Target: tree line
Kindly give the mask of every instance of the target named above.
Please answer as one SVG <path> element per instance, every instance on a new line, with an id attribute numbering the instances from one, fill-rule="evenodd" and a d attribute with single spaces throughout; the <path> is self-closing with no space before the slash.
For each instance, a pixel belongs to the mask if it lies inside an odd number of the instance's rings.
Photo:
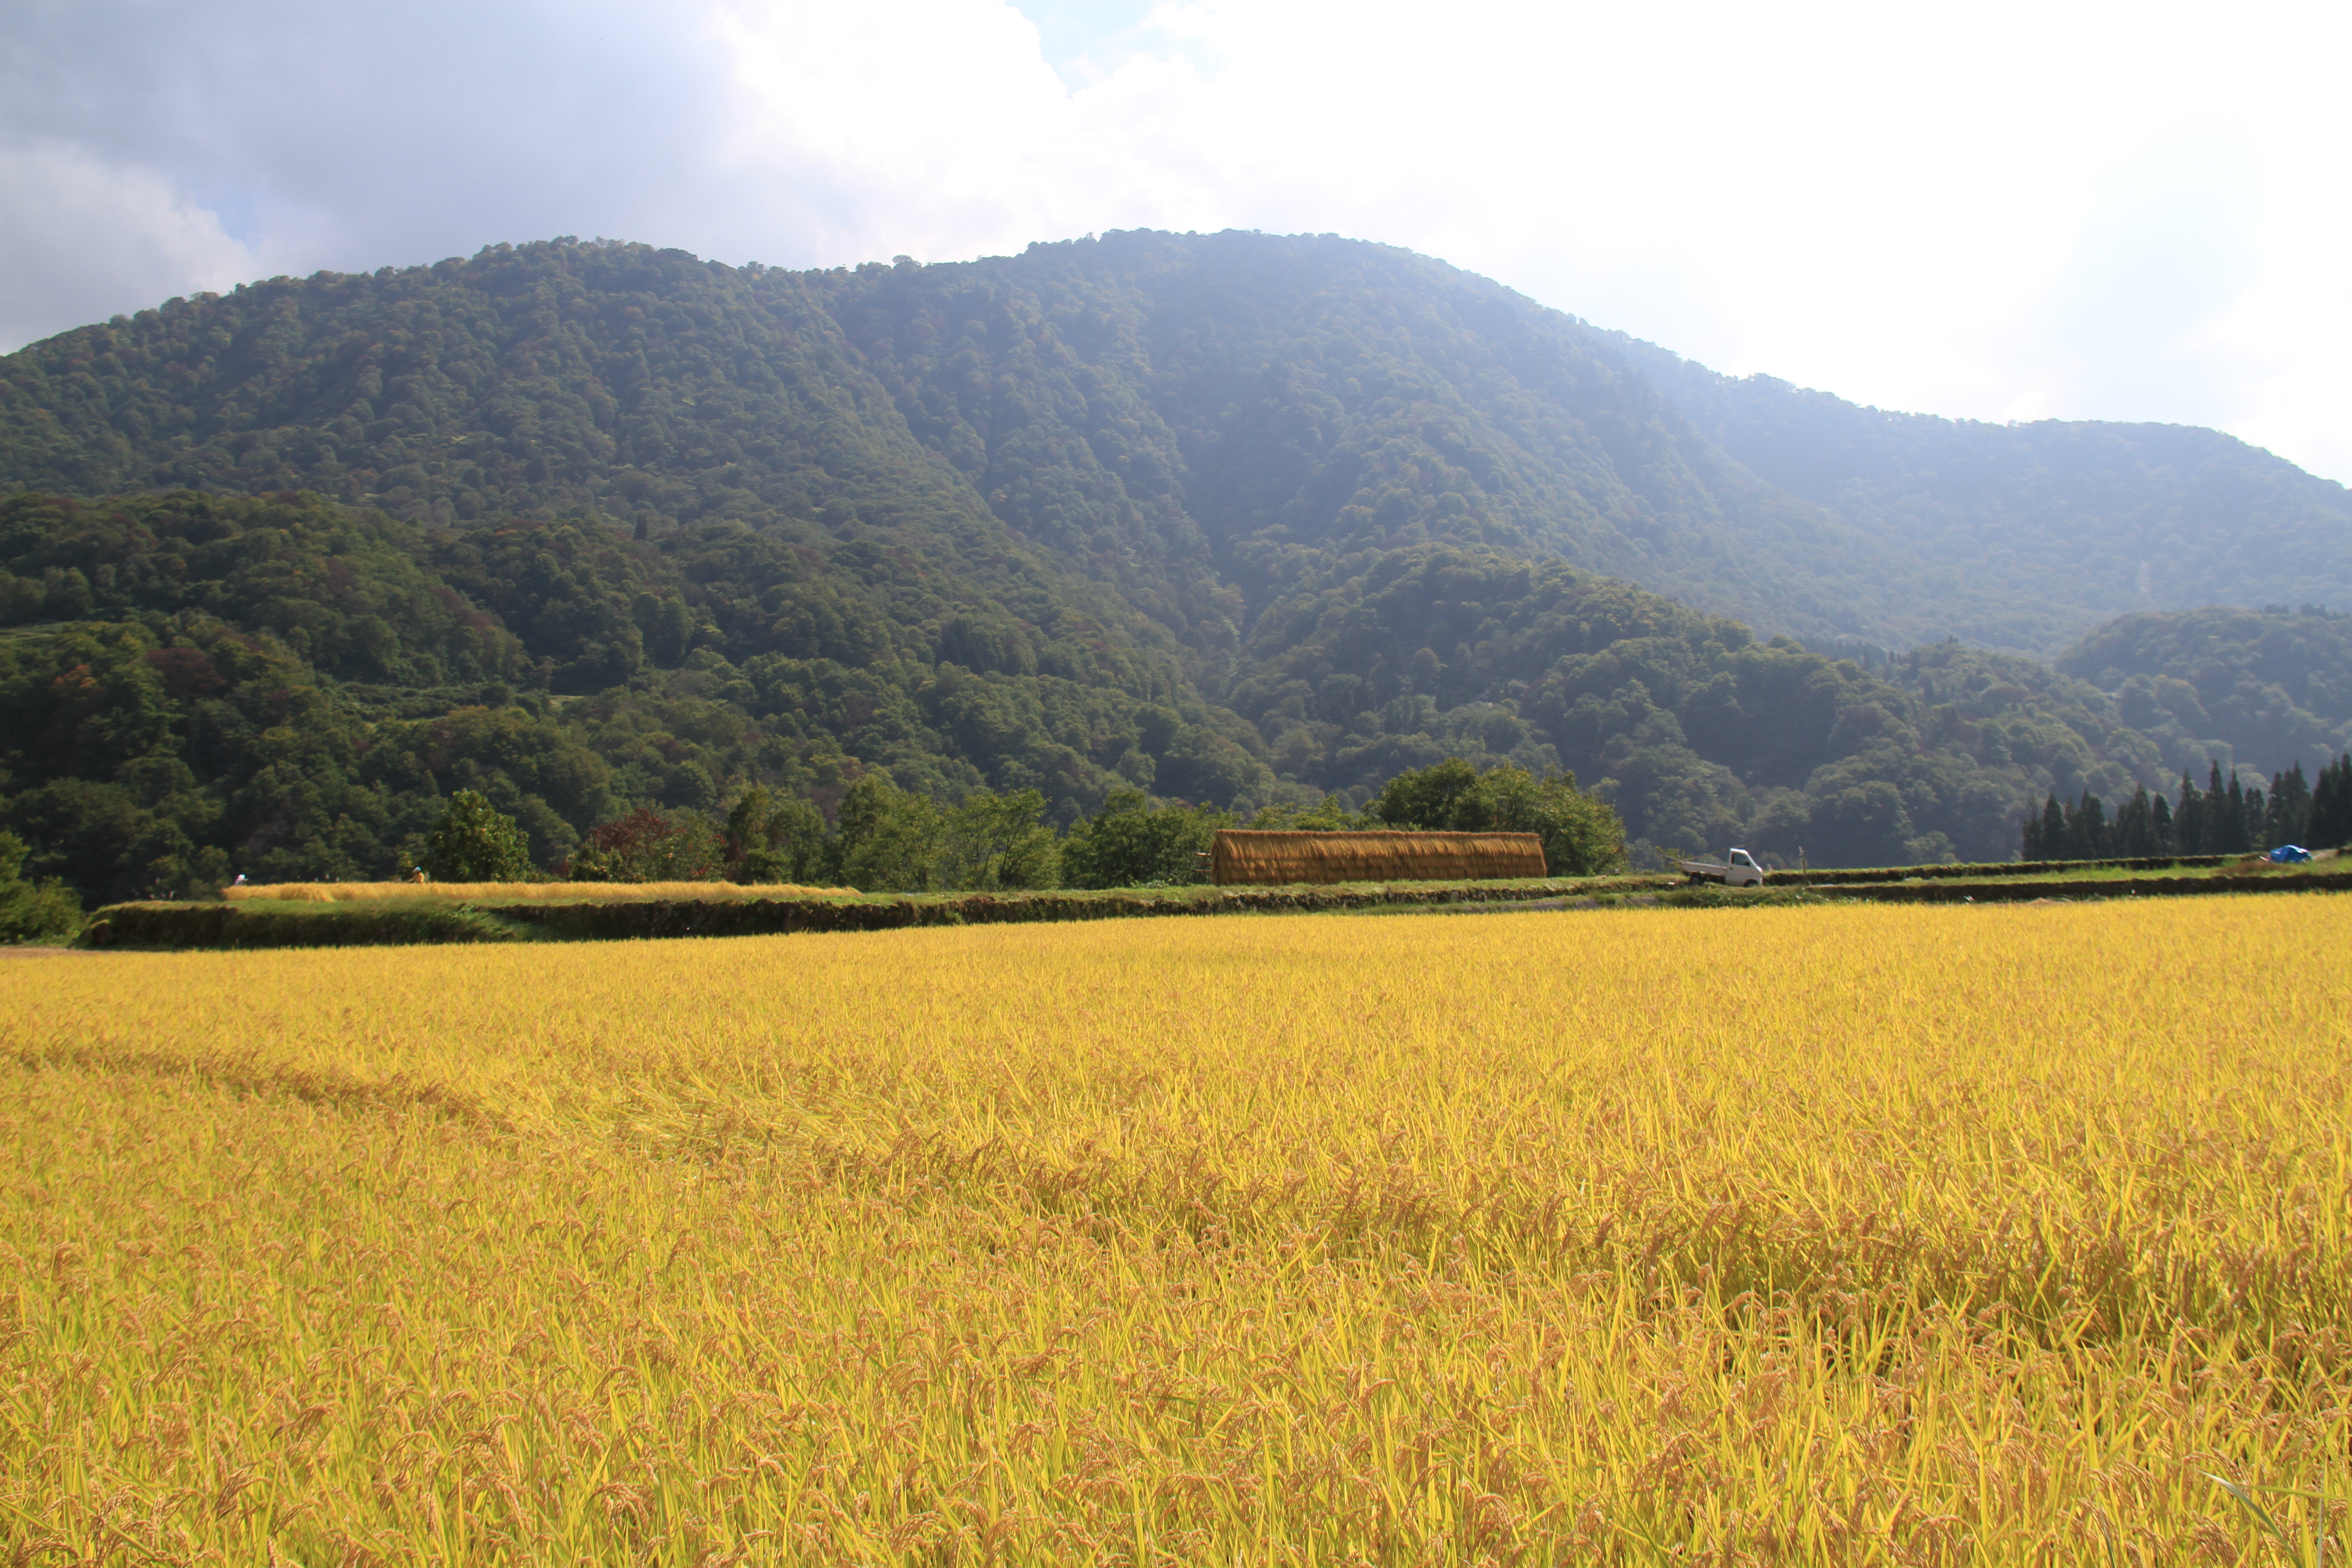
<path id="1" fill-rule="evenodd" d="M 523 828 L 475 790 L 456 793 L 429 836 L 422 870 L 443 881 L 488 882 L 559 878 L 590 882 L 728 881 L 749 884 L 850 885 L 866 891 L 981 891 L 1183 885 L 1206 880 L 1200 862 L 1219 828 L 1533 832 L 1542 839 L 1549 875 L 1580 877 L 1623 868 L 1623 827 L 1608 804 L 1560 771 L 1539 775 L 1507 763 L 1481 771 L 1459 757 L 1394 776 L 1361 812 L 1329 795 L 1311 808 L 1267 807 L 1246 818 L 1211 805 L 1154 801 L 1139 790 L 1112 791 L 1098 812 L 1058 836 L 1046 822 L 1046 802 L 1040 791 L 976 792 L 952 805 L 898 787 L 881 773 L 865 773 L 842 795 L 831 822 L 811 799 L 760 785 L 745 791 L 726 814 L 641 806 L 596 826 L 562 865 L 545 871 L 532 863 Z"/>
<path id="2" fill-rule="evenodd" d="M 532 865 L 551 873 L 641 805 L 667 822 L 709 818 L 717 836 L 751 785 L 810 803 L 857 867 L 825 873 L 875 887 L 1034 882 L 1045 841 L 1082 878 L 1094 845 L 1158 842 L 1153 801 L 1207 803 L 1241 825 L 1312 810 L 1328 796 L 1361 816 L 1394 778 L 1458 758 L 1476 772 L 1570 773 L 1618 815 L 1633 864 L 1654 864 L 1666 847 L 1738 843 L 1792 862 L 1885 866 L 2007 856 L 2037 795 L 2115 801 L 2197 759 L 2233 760 L 2228 734 L 2200 722 L 2179 681 L 2162 688 L 2200 743 L 2138 733 L 2104 690 L 2025 661 L 1944 643 L 1908 652 L 1876 674 L 1590 574 L 1490 549 L 1425 543 L 1285 566 L 1280 592 L 1257 612 L 1214 704 L 1183 678 L 1183 653 L 1130 635 L 1097 592 L 904 514 L 894 524 L 780 514 L 666 530 L 647 542 L 591 517 L 437 531 L 294 492 L 243 499 L 184 491 L 89 502 L 26 494 L 0 499 L 0 827 L 26 844 L 24 880 L 59 879 L 85 906 L 202 891 L 241 871 L 257 881 L 373 880 L 405 873 L 455 792 L 475 790 L 521 827 Z M 1045 802 L 1018 855 L 1004 814 L 1033 793 Z M 881 781 L 924 804 L 864 814 Z M 2324 680 L 2305 696 L 2334 713 Z"/>
<path id="3" fill-rule="evenodd" d="M 2139 786 L 2109 815 L 2099 796 L 2086 789 L 2072 804 L 2049 795 L 2040 815 L 2027 816 L 2021 830 L 2021 858 L 2028 861 L 2246 854 L 2286 845 L 2335 848 L 2352 841 L 2352 752 L 2322 767 L 2315 780 L 2307 780 L 2299 762 L 2271 778 L 2269 788 L 2242 783 L 2233 769 L 2225 779 L 2218 761 L 2210 763 L 2208 783 L 2201 790 L 2185 771 L 2175 799 Z"/>

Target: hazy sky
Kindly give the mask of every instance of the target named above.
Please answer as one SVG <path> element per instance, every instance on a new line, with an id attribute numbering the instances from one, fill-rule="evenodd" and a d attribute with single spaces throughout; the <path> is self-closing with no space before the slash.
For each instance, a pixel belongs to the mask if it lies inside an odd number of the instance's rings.
<path id="1" fill-rule="evenodd" d="M 414 263 L 558 233 L 646 239 L 726 260 L 808 267 L 908 255 L 950 261 L 1112 227 L 1334 232 L 1415 247 L 1731 373 L 1766 372 L 1882 406 L 2000 420 L 2055 416 L 2214 424 L 2336 479 L 2352 479 L 2352 94 L 2344 84 L 2352 6 L 2030 4 L 1806 5 L 1083 0 L 413 0 L 398 6 L 273 0 L 7 0 L 0 35 L 0 349 L 179 294 L 278 273 Z"/>

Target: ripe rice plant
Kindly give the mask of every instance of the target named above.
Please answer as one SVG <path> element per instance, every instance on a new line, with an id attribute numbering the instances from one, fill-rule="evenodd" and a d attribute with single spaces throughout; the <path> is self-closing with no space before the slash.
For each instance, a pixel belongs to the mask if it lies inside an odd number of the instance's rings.
<path id="1" fill-rule="evenodd" d="M 2297 895 L 2198 904 L 1601 911 L 1454 921 L 1265 917 L 627 944 L 59 957 L 0 968 L 0 1545 L 14 1561 L 434 1563 L 2014 1563 L 2257 1562 L 2278 1546 L 2210 1476 L 2342 1500 L 2352 1434 L 2352 901 Z M 2344 1539 L 2326 1504 L 2264 1492 L 2284 1540 Z"/>

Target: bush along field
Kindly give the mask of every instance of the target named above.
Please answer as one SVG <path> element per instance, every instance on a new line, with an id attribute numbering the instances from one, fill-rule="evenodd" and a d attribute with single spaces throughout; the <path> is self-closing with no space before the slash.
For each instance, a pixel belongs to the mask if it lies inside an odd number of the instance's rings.
<path id="1" fill-rule="evenodd" d="M 2310 1561 L 2324 1495 L 2352 1489 L 2352 1209 L 2350 901 L 2281 897 L 1972 909 L 1823 907 L 1443 921 L 1267 919 L 898 931 L 847 941 L 40 957 L 0 964 L 0 1544 L 17 1561 L 423 1563 L 2016 1563 L 2290 1561 L 2220 1482 L 2248 1489 Z"/>

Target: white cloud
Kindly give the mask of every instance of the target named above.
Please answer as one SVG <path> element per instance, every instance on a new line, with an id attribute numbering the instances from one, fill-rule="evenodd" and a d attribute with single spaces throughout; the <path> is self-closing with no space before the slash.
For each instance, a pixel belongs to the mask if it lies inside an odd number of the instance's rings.
<path id="1" fill-rule="evenodd" d="M 254 256 L 224 231 L 218 218 L 159 174 L 102 163 L 78 147 L 36 143 L 0 148 L 0 211 L 12 216 L 0 228 L 0 343 L 21 344 L 69 326 L 159 302 L 173 294 L 224 289 L 252 274 Z"/>
<path id="2" fill-rule="evenodd" d="M 2311 5 L 2223 15 L 2183 5 L 1756 5 L 1167 0 L 1139 27 L 1127 0 L 1093 49 L 1070 42 L 1082 5 L 1056 3 L 1053 64 L 1034 25 L 1004 0 L 907 0 L 854 7 L 809 0 L 515 0 L 488 8 L 436 0 L 396 12 L 249 0 L 198 10 L 138 0 L 20 0 L 33 22 L 0 46 L 0 125 L 41 126 L 92 171 L 86 207 L 112 212 L 192 280 L 236 251 L 191 193 L 215 192 L 257 268 L 374 267 L 559 232 L 625 234 L 736 260 L 824 266 L 904 253 L 949 260 L 1113 226 L 1335 231 L 1420 248 L 1731 372 L 1765 371 L 1883 405 L 1990 418 L 2035 415 L 2214 422 L 2336 477 L 2352 477 L 2352 306 L 2339 279 L 2352 224 L 2337 199 L 2352 112 L 2328 76 L 2349 37 L 2346 15 Z M 79 279 L 89 216 L 0 251 L 16 338 L 201 285 L 136 269 Z M 11 213 L 47 211 L 54 181 Z"/>

